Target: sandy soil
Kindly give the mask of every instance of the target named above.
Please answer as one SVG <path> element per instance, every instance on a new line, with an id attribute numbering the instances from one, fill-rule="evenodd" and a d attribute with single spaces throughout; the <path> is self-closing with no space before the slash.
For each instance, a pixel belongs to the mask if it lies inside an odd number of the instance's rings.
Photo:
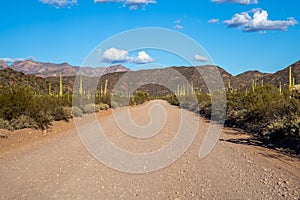
<path id="1" fill-rule="evenodd" d="M 45 132 L 34 130 L 24 130 L 13 132 L 1 131 L 0 146 L 0 199 L 130 199 L 169 199 L 173 200 L 188 199 L 300 199 L 300 159 L 275 150 L 266 148 L 256 141 L 236 130 L 224 128 L 220 139 L 211 153 L 203 159 L 199 159 L 198 155 L 200 146 L 209 124 L 200 118 L 198 118 L 200 125 L 198 133 L 190 148 L 175 162 L 169 166 L 154 172 L 143 174 L 134 174 L 117 171 L 103 164 L 95 159 L 82 144 L 75 129 L 74 122 L 54 122 L 52 129 Z M 165 125 L 159 134 L 148 139 L 137 139 L 123 134 L 121 130 L 117 127 L 111 114 L 111 110 L 98 113 L 97 118 L 108 138 L 116 145 L 129 152 L 151 152 L 168 144 L 176 134 L 176 129 L 180 123 L 180 110 L 163 102 L 155 101 L 139 106 L 130 108 L 132 119 L 141 126 L 149 123 L 150 119 L 147 113 L 153 104 L 161 104 L 168 115 Z M 88 131 L 92 126 L 91 117 L 82 119 L 81 127 Z M 194 116 L 194 114 L 184 111 L 189 115 Z"/>

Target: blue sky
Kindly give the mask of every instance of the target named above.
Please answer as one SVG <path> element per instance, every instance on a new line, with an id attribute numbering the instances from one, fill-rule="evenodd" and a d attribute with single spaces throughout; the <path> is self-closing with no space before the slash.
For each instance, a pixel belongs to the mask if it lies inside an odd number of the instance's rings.
<path id="1" fill-rule="evenodd" d="M 229 73 L 236 74 L 249 70 L 257 69 L 264 72 L 273 72 L 283 68 L 300 59 L 300 18 L 299 5 L 298 0 L 277 1 L 273 0 L 179 0 L 175 1 L 165 0 L 28 0 L 7 1 L 1 1 L 0 26 L 0 59 L 11 61 L 31 58 L 38 61 L 52 62 L 56 63 L 67 62 L 73 65 L 81 65 L 84 59 L 97 45 L 113 35 L 130 29 L 148 27 L 158 27 L 176 30 L 194 39 L 205 49 L 216 64 L 226 69 Z M 155 62 L 166 66 L 187 64 L 181 60 L 157 51 L 145 50 L 131 53 L 113 46 L 109 49 L 102 49 L 102 59 L 134 68 L 138 65 Z M 199 65 L 207 63 L 204 55 L 191 55 L 199 61 Z"/>

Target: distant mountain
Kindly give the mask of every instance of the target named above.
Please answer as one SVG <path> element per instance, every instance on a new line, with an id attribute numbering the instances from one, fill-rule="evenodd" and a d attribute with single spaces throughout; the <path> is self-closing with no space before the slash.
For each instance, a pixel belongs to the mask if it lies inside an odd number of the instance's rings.
<path id="1" fill-rule="evenodd" d="M 246 87 L 252 85 L 253 80 L 256 81 L 263 79 L 266 77 L 272 75 L 269 73 L 263 73 L 256 70 L 247 71 L 236 76 L 232 78 L 233 82 L 232 84 L 233 88 L 244 87 Z"/>
<path id="2" fill-rule="evenodd" d="M 86 76 L 92 77 L 95 76 L 95 77 L 100 76 L 107 73 L 111 73 L 124 71 L 128 71 L 130 70 L 121 65 L 111 66 L 106 68 L 104 67 L 93 68 L 91 67 L 85 67 L 71 66 L 70 64 L 66 63 L 57 64 L 46 62 L 38 62 L 30 60 L 25 60 L 27 61 L 19 61 L 14 63 L 9 67 L 12 69 L 18 72 L 22 72 L 26 74 L 31 74 L 42 77 L 58 77 L 62 72 L 63 76 L 75 76 L 79 74 Z M 1 67 L 1 62 L 0 65 Z"/>
<path id="3" fill-rule="evenodd" d="M 289 67 L 272 74 L 266 73 L 262 73 L 258 71 L 248 71 L 236 76 L 233 76 L 222 68 L 213 66 L 183 67 L 173 67 L 158 69 L 154 69 L 134 71 L 130 71 L 121 65 L 112 66 L 107 68 L 90 68 L 88 67 L 80 68 L 80 73 L 78 67 L 74 67 L 66 63 L 58 64 L 27 61 L 14 63 L 10 68 L 1 61 L 0 64 L 4 70 L 0 70 L 0 85 L 15 84 L 28 85 L 38 90 L 47 92 L 47 88 L 50 82 L 54 91 L 59 91 L 59 73 L 63 72 L 63 83 L 64 91 L 72 91 L 73 87 L 80 83 L 75 82 L 75 76 L 76 72 L 82 74 L 87 82 L 84 81 L 84 89 L 88 91 L 88 81 L 100 83 L 103 87 L 106 78 L 108 81 L 108 91 L 115 90 L 118 84 L 118 91 L 126 93 L 126 88 L 132 88 L 136 83 L 141 87 L 133 89 L 147 92 L 151 95 L 157 96 L 170 94 L 172 89 L 188 85 L 187 82 L 192 83 L 196 91 L 208 92 L 207 83 L 212 87 L 218 85 L 216 81 L 220 81 L 215 70 L 218 70 L 224 83 L 224 87 L 227 88 L 227 84 L 230 79 L 232 89 L 245 88 L 250 88 L 253 80 L 259 85 L 263 82 L 265 84 L 271 84 L 278 87 L 280 82 L 284 86 L 288 86 L 289 78 Z M 300 61 L 291 65 L 296 84 L 300 84 Z M 99 81 L 98 78 L 102 72 L 104 74 Z M 12 69 L 21 71 L 23 72 L 16 72 Z M 158 82 L 165 83 L 159 85 Z M 36 75 L 33 76 L 33 71 Z M 99 90 L 101 85 L 98 85 Z"/>
<path id="4" fill-rule="evenodd" d="M 41 77 L 37 77 L 33 75 L 25 75 L 25 74 L 21 72 L 17 72 L 12 69 L 7 67 L 7 68 L 0 70 L 0 86 L 15 85 L 29 86 L 35 90 L 38 91 L 43 92 L 47 92 L 48 90 L 49 84 L 50 82 L 45 79 Z M 57 83 L 52 85 L 53 88 L 59 88 L 59 82 Z"/>
<path id="5" fill-rule="evenodd" d="M 265 82 L 273 84 L 274 86 L 278 86 L 280 83 L 281 82 L 283 86 L 288 86 L 289 84 L 289 67 L 293 68 L 292 69 L 292 76 L 295 80 L 295 84 L 300 84 L 300 60 L 298 61 L 286 68 L 282 70 L 278 71 L 273 74 L 270 74 L 270 75 L 263 78 Z"/>
<path id="6" fill-rule="evenodd" d="M 2 60 L 0 60 L 0 70 L 7 68 L 8 68 L 8 65 Z"/>

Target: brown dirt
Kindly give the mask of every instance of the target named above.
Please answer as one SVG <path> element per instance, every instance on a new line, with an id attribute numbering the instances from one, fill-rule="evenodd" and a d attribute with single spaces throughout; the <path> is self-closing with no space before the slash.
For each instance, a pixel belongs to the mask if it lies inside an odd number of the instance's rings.
<path id="1" fill-rule="evenodd" d="M 127 199 L 168 199 L 172 200 L 195 199 L 300 199 L 300 159 L 272 149 L 265 148 L 260 143 L 236 130 L 224 128 L 220 139 L 211 153 L 203 159 L 199 159 L 198 154 L 203 136 L 208 127 L 208 123 L 199 118 L 200 126 L 199 132 L 192 145 L 184 155 L 171 165 L 158 171 L 145 174 L 130 174 L 114 170 L 99 162 L 91 156 L 82 144 L 75 130 L 74 123 L 56 122 L 51 130 L 44 134 L 39 131 L 28 134 L 28 130 L 17 131 L 13 133 L 1 132 L 9 138 L 1 138 L 0 169 L 0 199 Z M 150 138 L 152 142 L 145 140 L 134 141 L 132 137 L 124 136 L 118 128 L 113 123 L 113 119 L 109 111 L 101 112 L 97 114 L 99 120 L 109 139 L 121 148 L 130 151 L 142 152 L 157 149 L 168 143 L 174 135 L 174 127 L 179 124 L 178 113 L 179 109 L 162 102 L 150 102 L 144 105 L 130 108 L 130 112 L 137 123 L 142 124 L 149 122 L 149 117 L 145 113 L 153 103 L 161 103 L 169 115 L 166 126 L 158 136 Z M 89 128 L 91 117 L 83 118 L 83 127 Z"/>
<path id="2" fill-rule="evenodd" d="M 52 126 L 47 130 L 41 131 L 43 130 L 29 129 L 23 129 L 21 130 L 11 131 L 0 129 L 0 155 L 6 152 L 27 146 L 29 145 L 29 146 L 33 143 L 38 143 L 45 140 L 45 139 L 49 139 L 53 137 L 70 132 L 70 130 L 75 129 L 74 121 L 72 118 L 69 122 L 61 121 L 57 121 L 53 122 Z M 101 111 L 97 113 L 97 117 L 100 119 L 112 113 L 112 109 L 104 111 Z"/>

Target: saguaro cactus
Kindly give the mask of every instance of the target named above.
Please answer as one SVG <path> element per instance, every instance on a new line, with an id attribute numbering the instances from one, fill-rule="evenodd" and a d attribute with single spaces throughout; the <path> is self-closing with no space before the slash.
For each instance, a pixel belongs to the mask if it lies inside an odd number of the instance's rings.
<path id="1" fill-rule="evenodd" d="M 100 88 L 100 96 L 103 96 L 103 88 L 101 83 Z"/>
<path id="2" fill-rule="evenodd" d="M 52 95 L 51 87 L 51 83 L 49 83 L 49 86 L 48 91 L 49 95 Z"/>
<path id="3" fill-rule="evenodd" d="M 255 92 L 256 86 L 256 81 L 254 80 L 252 80 L 252 92 Z"/>
<path id="4" fill-rule="evenodd" d="M 108 94 L 107 93 L 108 80 L 106 78 L 105 82 L 104 91 L 104 95 Z"/>
<path id="5" fill-rule="evenodd" d="M 282 95 L 282 82 L 280 80 L 279 91 L 280 95 Z"/>
<path id="6" fill-rule="evenodd" d="M 60 72 L 60 85 L 59 96 L 63 96 L 63 89 L 62 76 L 62 72 Z"/>
<path id="7" fill-rule="evenodd" d="M 83 83 L 82 76 L 80 76 L 80 84 L 79 89 L 79 93 L 82 97 L 83 91 L 83 85 L 82 81 Z"/>
<path id="8" fill-rule="evenodd" d="M 289 70 L 289 88 L 290 90 L 293 86 L 293 82 L 292 73 L 292 68 L 290 65 Z"/>

